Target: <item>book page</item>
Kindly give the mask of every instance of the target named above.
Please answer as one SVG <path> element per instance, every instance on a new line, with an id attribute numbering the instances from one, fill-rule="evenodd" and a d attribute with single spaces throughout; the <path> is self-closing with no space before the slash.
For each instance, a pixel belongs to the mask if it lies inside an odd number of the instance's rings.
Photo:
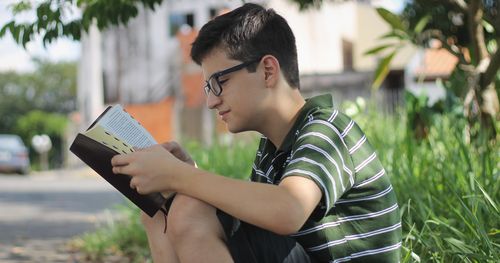
<path id="1" fill-rule="evenodd" d="M 141 148 L 145 148 L 157 144 L 155 140 L 151 135 L 138 121 L 133 118 L 125 111 L 121 105 L 115 105 L 104 114 L 101 119 L 97 122 L 97 126 L 101 126 L 104 130 L 116 137 L 120 140 L 131 146 Z"/>
<path id="2" fill-rule="evenodd" d="M 126 143 L 122 141 L 118 138 L 109 133 L 110 132 L 105 131 L 103 127 L 98 125 L 96 125 L 84 133 L 84 135 L 112 149 L 121 154 L 125 154 L 129 153 L 134 152 L 133 146 Z"/>

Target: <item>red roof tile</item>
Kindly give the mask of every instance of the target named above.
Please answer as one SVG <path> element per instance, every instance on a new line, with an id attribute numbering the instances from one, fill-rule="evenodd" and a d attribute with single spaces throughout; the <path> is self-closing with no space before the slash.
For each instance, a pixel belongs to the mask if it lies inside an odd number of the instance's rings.
<path id="1" fill-rule="evenodd" d="M 446 49 L 441 48 L 439 49 L 429 49 L 425 50 L 424 57 L 420 66 L 415 71 L 416 78 L 423 77 L 426 79 L 443 78 L 447 78 L 455 68 L 458 62 L 458 58 L 449 53 Z"/>

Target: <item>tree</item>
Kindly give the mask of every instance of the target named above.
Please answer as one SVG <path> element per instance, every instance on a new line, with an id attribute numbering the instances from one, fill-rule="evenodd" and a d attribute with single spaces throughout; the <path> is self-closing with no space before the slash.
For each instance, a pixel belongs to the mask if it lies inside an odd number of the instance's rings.
<path id="1" fill-rule="evenodd" d="M 35 59 L 36 69 L 33 73 L 22 73 L 8 72 L 0 73 L 0 116 L 2 116 L 2 122 L 0 122 L 0 133 L 12 132 L 18 119 L 29 112 L 36 109 L 44 111 L 65 114 L 76 110 L 76 64 L 71 62 L 53 63 Z"/>
<path id="2" fill-rule="evenodd" d="M 112 25 L 127 24 L 130 19 L 136 17 L 139 11 L 138 7 L 141 5 L 148 9 L 154 10 L 158 6 L 166 0 L 35 0 L 19 0 L 14 4 L 10 6 L 14 15 L 28 11 L 35 10 L 37 18 L 33 23 L 19 23 L 14 19 L 3 25 L 0 29 L 0 39 L 9 31 L 16 42 L 24 47 L 30 41 L 37 35 L 41 36 L 44 44 L 50 43 L 54 40 L 62 37 L 66 37 L 76 40 L 80 40 L 82 32 L 87 32 L 94 20 L 100 30 L 102 30 Z M 80 9 L 82 13 L 80 17 L 73 18 L 76 9 Z M 306 3 L 303 7 L 309 7 L 310 5 Z"/>
<path id="3" fill-rule="evenodd" d="M 22 73 L 8 72 L 0 73 L 0 115 L 3 119 L 0 123 L 0 133 L 13 133 L 21 136 L 26 145 L 31 146 L 31 139 L 33 135 L 43 133 L 48 134 L 51 138 L 54 146 L 50 156 L 52 165 L 58 166 L 61 162 L 64 149 L 62 149 L 63 136 L 67 120 L 65 115 L 76 110 L 76 64 L 71 62 L 55 63 L 51 63 L 35 59 L 36 71 L 29 73 Z M 31 158 L 35 158 L 34 151 L 30 151 Z"/>
<path id="4" fill-rule="evenodd" d="M 499 101 L 498 97 L 500 85 L 500 22 L 500 5 L 499 0 L 409 0 L 406 5 L 402 15 L 398 16 L 383 8 L 377 8 L 378 13 L 391 27 L 391 31 L 380 38 L 388 42 L 380 45 L 366 52 L 368 54 L 384 55 L 376 70 L 373 88 L 378 89 L 389 72 L 390 63 L 401 47 L 410 44 L 420 47 L 427 48 L 432 41 L 440 42 L 441 46 L 457 57 L 459 61 L 449 80 L 445 82 L 445 86 L 449 92 L 461 99 L 464 109 L 464 115 L 469 121 L 469 135 L 473 137 L 480 136 L 495 140 L 497 133 L 496 128 L 499 116 Z M 298 4 L 301 9 L 321 6 L 324 0 L 291 0 Z"/>
<path id="5" fill-rule="evenodd" d="M 42 37 L 44 45 L 53 41 L 61 37 L 68 37 L 75 40 L 80 40 L 82 32 L 87 31 L 94 20 L 96 21 L 99 29 L 104 29 L 111 25 L 125 24 L 132 18 L 138 15 L 138 5 L 142 3 L 145 7 L 153 9 L 164 0 L 46 0 L 40 1 L 25 0 L 21 0 L 10 6 L 14 15 L 32 10 L 36 10 L 36 20 L 31 23 L 19 23 L 14 19 L 1 27 L 0 32 L 0 39 L 9 31 L 16 42 L 24 47 L 30 41 L 38 34 Z M 72 18 L 76 8 L 83 10 L 81 17 Z"/>
<path id="6" fill-rule="evenodd" d="M 445 1 L 427 0 L 416 0 L 407 3 L 402 15 L 398 16 L 382 8 L 377 9 L 380 15 L 393 29 L 381 39 L 393 42 L 381 45 L 367 52 L 367 54 L 378 54 L 385 53 L 386 55 L 377 68 L 374 86 L 378 87 L 387 73 L 392 59 L 402 45 L 411 44 L 421 47 L 427 48 L 432 41 L 438 41 L 440 46 L 456 57 L 459 61 L 449 80 L 444 83 L 448 92 L 461 99 L 464 109 L 464 115 L 469 121 L 469 137 L 482 137 L 495 139 L 497 134 L 496 125 L 499 115 L 499 101 L 498 96 L 500 85 L 500 47 L 500 3 L 496 0 L 449 0 Z"/>
<path id="7" fill-rule="evenodd" d="M 393 29 L 381 39 L 391 42 L 371 49 L 367 54 L 386 54 L 378 66 L 373 87 L 378 87 L 388 74 L 391 60 L 403 45 L 411 44 L 422 47 L 427 47 L 431 40 L 439 41 L 442 47 L 458 58 L 459 62 L 450 79 L 445 84 L 449 91 L 462 100 L 464 107 L 464 113 L 470 122 L 470 134 L 475 135 L 484 130 L 489 138 L 496 138 L 495 124 L 499 116 L 498 90 L 500 85 L 500 48 L 498 48 L 500 37 L 500 4 L 498 0 L 414 0 L 407 2 L 403 14 L 398 16 L 382 8 L 377 9 L 380 15 Z M 137 15 L 139 4 L 153 10 L 165 0 L 49 0 L 37 1 L 37 5 L 28 0 L 20 0 L 11 7 L 14 14 L 29 10 L 36 10 L 37 18 L 33 23 L 18 23 L 14 20 L 9 22 L 0 29 L 0 37 L 4 36 L 8 30 L 19 44 L 25 46 L 37 33 L 42 36 L 44 43 L 48 43 L 60 37 L 66 36 L 76 40 L 80 39 L 81 33 L 88 30 L 92 22 L 96 21 L 99 29 L 103 29 L 111 25 L 124 24 Z M 291 0 L 301 9 L 320 8 L 324 0 Z M 76 6 L 83 10 L 81 17 L 71 20 L 67 14 Z M 347 0 L 328 0 L 336 2 L 349 1 Z"/>
<path id="8" fill-rule="evenodd" d="M 36 135 L 44 134 L 48 135 L 52 143 L 52 148 L 49 153 L 50 167 L 59 167 L 63 161 L 63 153 L 68 150 L 64 148 L 64 137 L 68 120 L 66 116 L 58 113 L 50 113 L 38 110 L 32 110 L 18 119 L 14 128 L 15 134 L 17 134 L 27 142 L 27 145 L 33 150 L 30 150 L 30 159 L 33 160 L 38 159 L 39 157 L 32 148 L 31 143 L 31 139 Z M 32 162 L 33 166 L 39 162 Z"/>

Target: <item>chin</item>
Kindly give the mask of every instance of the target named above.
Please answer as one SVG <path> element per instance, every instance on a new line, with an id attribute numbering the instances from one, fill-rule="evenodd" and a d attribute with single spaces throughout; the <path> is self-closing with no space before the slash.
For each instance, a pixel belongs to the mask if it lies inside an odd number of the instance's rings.
<path id="1" fill-rule="evenodd" d="M 245 127 L 241 125 L 237 125 L 233 123 L 226 123 L 226 126 L 229 132 L 230 131 L 232 133 L 238 133 L 246 131 L 249 131 Z"/>
<path id="2" fill-rule="evenodd" d="M 234 133 L 239 133 L 244 131 L 244 130 L 232 127 L 228 125 L 227 128 L 229 132 Z"/>

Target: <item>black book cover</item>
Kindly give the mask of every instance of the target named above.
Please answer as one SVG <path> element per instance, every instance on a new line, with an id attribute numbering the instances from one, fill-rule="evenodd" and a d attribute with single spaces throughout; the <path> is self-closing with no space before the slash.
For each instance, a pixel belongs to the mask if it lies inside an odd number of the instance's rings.
<path id="1" fill-rule="evenodd" d="M 112 171 L 111 158 L 119 153 L 94 140 L 82 134 L 78 134 L 70 147 L 70 151 L 72 152 L 119 191 L 143 211 L 151 217 L 153 217 L 160 208 L 166 203 L 166 199 L 159 193 L 153 193 L 145 195 L 141 195 L 135 190 L 130 187 L 130 183 L 131 177 L 127 175 L 115 174 Z M 95 125 L 96 121 L 91 126 Z"/>

